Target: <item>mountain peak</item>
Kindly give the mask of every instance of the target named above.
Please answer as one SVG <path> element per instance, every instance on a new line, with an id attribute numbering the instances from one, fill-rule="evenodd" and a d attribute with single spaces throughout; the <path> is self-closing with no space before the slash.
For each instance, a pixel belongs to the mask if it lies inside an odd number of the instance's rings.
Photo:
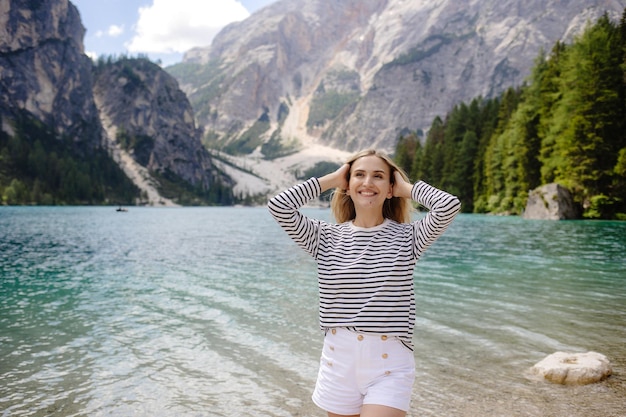
<path id="1" fill-rule="evenodd" d="M 246 154 L 254 150 L 263 154 L 262 146 L 270 141 L 284 145 L 284 153 L 293 152 L 295 140 L 301 149 L 316 143 L 343 151 L 354 151 L 367 147 L 375 147 L 392 152 L 400 132 L 427 130 L 435 116 L 446 114 L 455 104 L 478 96 L 495 97 L 508 88 L 522 85 L 541 49 L 550 50 L 556 41 L 567 41 L 604 13 L 618 19 L 626 5 L 626 1 L 576 0 L 525 1 L 517 0 L 445 0 L 439 1 L 377 0 L 334 2 L 318 0 L 281 0 L 244 20 L 226 27 L 214 40 L 211 46 L 190 51 L 181 65 L 171 69 L 189 96 L 199 124 L 205 128 L 205 141 L 214 147 Z M 261 129 L 257 120 L 266 117 L 270 122 Z M 181 67 L 197 65 L 184 76 Z"/>

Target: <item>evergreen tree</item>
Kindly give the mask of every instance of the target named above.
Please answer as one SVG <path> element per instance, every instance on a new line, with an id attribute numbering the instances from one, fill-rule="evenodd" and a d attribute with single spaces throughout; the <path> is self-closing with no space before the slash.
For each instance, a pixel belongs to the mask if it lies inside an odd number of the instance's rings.
<path id="1" fill-rule="evenodd" d="M 500 98 L 486 100 L 482 107 L 481 124 L 481 131 L 478 142 L 476 157 L 474 158 L 473 177 L 473 202 L 472 207 L 474 212 L 487 212 L 485 195 L 488 195 L 486 191 L 485 168 L 485 154 L 491 138 L 494 134 L 498 125 L 498 116 L 500 104 Z"/>
<path id="2" fill-rule="evenodd" d="M 417 177 L 435 186 L 441 181 L 444 162 L 444 156 L 442 150 L 445 132 L 443 120 L 439 117 L 436 117 L 433 122 L 427 136 L 427 139 L 423 149 L 422 158 L 422 163 L 418 171 L 421 175 Z"/>
<path id="3" fill-rule="evenodd" d="M 557 42 L 551 52 L 550 58 L 546 61 L 541 54 L 533 71 L 532 80 L 532 85 L 539 95 L 538 110 L 540 119 L 538 129 L 538 135 L 540 139 L 540 167 L 541 182 L 545 184 L 553 182 L 555 178 L 555 172 L 560 163 L 560 156 L 555 151 L 555 136 L 550 133 L 552 126 L 554 109 L 561 97 L 561 92 L 559 87 L 562 62 L 565 58 L 567 53 L 567 46 L 561 42 Z"/>
<path id="4" fill-rule="evenodd" d="M 478 197 L 477 205 L 480 211 L 496 212 L 509 211 L 513 210 L 513 195 L 507 188 L 507 176 L 516 175 L 517 171 L 514 166 L 511 142 L 513 138 L 508 123 L 519 104 L 521 92 L 510 87 L 503 95 L 500 101 L 497 126 L 485 150 L 485 154 L 480 156 L 484 158 L 484 183 L 482 189 L 482 194 Z"/>
<path id="5" fill-rule="evenodd" d="M 459 105 L 455 106 L 446 119 L 443 143 L 441 150 L 443 154 L 443 163 L 441 177 L 436 185 L 458 196 L 460 192 L 458 181 L 463 170 L 462 164 L 461 145 L 472 119 L 475 115 L 470 114 L 468 106 L 464 103 L 460 103 Z"/>
<path id="6" fill-rule="evenodd" d="M 414 180 L 421 180 L 423 177 L 422 165 L 423 161 L 423 147 L 419 139 L 416 144 L 415 151 L 413 156 L 412 165 L 411 163 L 412 169 L 409 174 L 410 178 Z"/>
<path id="7" fill-rule="evenodd" d="M 420 144 L 419 139 L 415 133 L 412 133 L 408 135 L 399 137 L 394 156 L 394 161 L 410 176 L 412 175 L 413 167 L 413 162 L 416 149 Z"/>
<path id="8" fill-rule="evenodd" d="M 460 145 L 458 155 L 456 159 L 455 175 L 452 179 L 458 189 L 458 196 L 462 203 L 464 212 L 473 212 L 474 200 L 474 191 L 473 187 L 474 177 L 474 166 L 478 148 L 478 138 L 474 130 L 467 130 L 464 135 Z"/>
<path id="9" fill-rule="evenodd" d="M 579 202 L 586 208 L 591 207 L 592 197 L 605 194 L 610 186 L 621 140 L 624 114 L 619 91 L 623 86 L 623 73 L 620 68 L 623 53 L 616 28 L 605 15 L 594 25 L 588 27 L 582 35 L 570 47 L 563 63 L 559 86 L 560 99 L 556 104 L 552 124 L 548 137 L 554 145 L 551 159 L 555 162 L 554 179 L 570 188 Z M 598 207 L 599 215 L 603 217 L 602 208 Z"/>

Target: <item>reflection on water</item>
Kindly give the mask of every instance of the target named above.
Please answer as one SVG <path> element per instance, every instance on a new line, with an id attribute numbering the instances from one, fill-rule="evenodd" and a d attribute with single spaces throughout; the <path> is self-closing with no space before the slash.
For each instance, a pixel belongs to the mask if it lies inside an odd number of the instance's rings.
<path id="1" fill-rule="evenodd" d="M 310 402 L 322 337 L 317 327 L 317 294 L 314 263 L 285 236 L 264 209 L 210 208 L 161 209 L 135 208 L 122 215 L 111 208 L 0 208 L 0 411 L 7 416 L 143 415 L 148 416 L 324 416 Z M 534 222 L 514 218 L 460 215 L 448 232 L 421 259 L 416 270 L 417 319 L 415 337 L 417 374 L 410 416 L 625 416 L 626 380 L 626 223 L 611 222 Z M 558 351 L 597 351 L 607 355 L 614 365 L 614 375 L 603 383 L 579 387 L 563 387 L 528 379 L 525 371 L 548 354 Z M 327 210 L 310 209 L 307 214 L 328 219 Z"/>

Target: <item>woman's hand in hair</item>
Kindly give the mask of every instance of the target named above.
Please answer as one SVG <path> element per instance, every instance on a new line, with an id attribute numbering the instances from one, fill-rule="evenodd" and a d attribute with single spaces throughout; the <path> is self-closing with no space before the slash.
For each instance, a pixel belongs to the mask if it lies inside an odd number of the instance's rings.
<path id="1" fill-rule="evenodd" d="M 399 171 L 394 171 L 393 175 L 394 175 L 393 193 L 393 197 L 407 198 L 411 199 L 411 193 L 413 186 L 410 182 L 406 181 L 402 175 Z"/>
<path id="2" fill-rule="evenodd" d="M 350 164 L 345 163 L 337 170 L 322 177 L 318 178 L 321 186 L 322 192 L 330 189 L 337 188 L 344 190 L 348 189 L 348 174 L 350 170 Z"/>

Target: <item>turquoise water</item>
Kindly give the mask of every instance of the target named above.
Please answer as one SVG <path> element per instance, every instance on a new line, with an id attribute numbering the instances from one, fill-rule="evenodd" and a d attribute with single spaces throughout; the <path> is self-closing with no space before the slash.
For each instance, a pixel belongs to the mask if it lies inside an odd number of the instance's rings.
<path id="1" fill-rule="evenodd" d="M 322 340 L 317 325 L 317 293 L 314 262 L 288 239 L 263 208 L 131 208 L 126 214 L 109 207 L 0 207 L 0 416 L 324 416 L 310 401 Z M 418 315 L 415 336 L 417 375 L 410 416 L 626 416 L 626 222 L 546 222 L 507 217 L 460 215 L 445 235 L 418 262 L 415 277 Z M 553 351 L 590 351 L 605 353 L 613 363 L 614 375 L 603 383 L 580 387 L 565 387 L 532 380 L 525 371 Z M 307 209 L 308 215 L 328 219 L 328 210 Z"/>

